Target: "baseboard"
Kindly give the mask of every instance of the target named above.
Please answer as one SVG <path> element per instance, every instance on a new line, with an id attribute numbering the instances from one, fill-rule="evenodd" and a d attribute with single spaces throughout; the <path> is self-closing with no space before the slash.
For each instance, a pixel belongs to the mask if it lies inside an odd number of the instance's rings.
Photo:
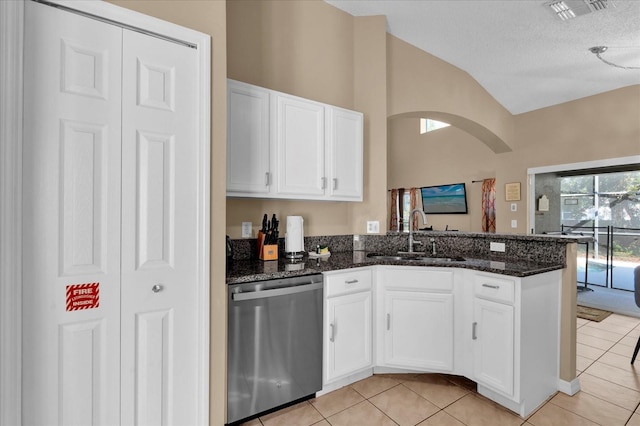
<path id="1" fill-rule="evenodd" d="M 572 380 L 572 381 L 568 382 L 564 380 L 558 379 L 558 391 L 566 394 L 570 396 L 574 395 L 580 391 L 580 383 L 577 377 Z"/>
<path id="2" fill-rule="evenodd" d="M 369 377 L 373 374 L 373 368 L 369 368 L 362 371 L 342 378 L 332 382 L 323 386 L 322 390 L 316 393 L 316 397 L 318 397 L 351 384 Z"/>

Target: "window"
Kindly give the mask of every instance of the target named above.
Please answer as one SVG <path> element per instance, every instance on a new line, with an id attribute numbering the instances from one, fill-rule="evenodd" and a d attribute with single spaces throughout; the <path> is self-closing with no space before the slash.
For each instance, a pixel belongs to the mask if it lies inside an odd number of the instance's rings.
<path id="1" fill-rule="evenodd" d="M 422 134 L 450 126 L 450 124 L 436 120 L 421 118 L 420 121 L 420 134 Z"/>
<path id="2" fill-rule="evenodd" d="M 402 222 L 400 229 L 408 232 L 409 228 L 409 218 L 411 210 L 410 201 L 410 192 L 406 190 L 403 194 L 403 197 L 400 204 L 400 208 L 402 209 L 402 214 L 401 218 Z"/>
<path id="3" fill-rule="evenodd" d="M 562 225 L 569 226 L 593 226 L 640 227 L 640 198 L 638 194 L 640 190 L 640 171 L 635 171 L 567 177 L 561 178 L 561 211 Z"/>

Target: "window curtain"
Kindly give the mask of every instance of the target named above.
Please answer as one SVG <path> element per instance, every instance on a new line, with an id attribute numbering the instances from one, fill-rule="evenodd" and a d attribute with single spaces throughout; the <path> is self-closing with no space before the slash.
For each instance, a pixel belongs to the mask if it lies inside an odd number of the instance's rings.
<path id="1" fill-rule="evenodd" d="M 391 189 L 390 194 L 390 215 L 389 230 L 394 231 L 398 230 L 398 189 Z"/>
<path id="2" fill-rule="evenodd" d="M 410 191 L 410 202 L 409 213 L 414 210 L 417 206 L 418 193 L 418 189 L 416 188 L 412 188 L 408 191 Z M 417 230 L 418 228 L 418 220 L 417 215 L 412 215 L 414 216 L 410 218 L 412 222 L 412 229 Z"/>
<path id="3" fill-rule="evenodd" d="M 415 208 L 417 207 L 419 196 L 419 188 L 412 188 L 408 189 L 402 188 L 394 188 L 389 191 L 390 197 L 389 204 L 390 208 L 389 221 L 389 230 L 394 231 L 404 231 L 405 225 L 405 219 L 408 219 L 407 215 Z M 413 228 L 417 230 L 418 222 L 417 217 L 411 218 Z M 408 196 L 409 203 L 408 210 L 405 203 L 406 201 L 406 196 Z"/>
<path id="4" fill-rule="evenodd" d="M 495 190 L 495 177 L 490 179 L 484 179 L 482 185 L 482 232 L 496 233 L 495 202 L 496 195 Z"/>

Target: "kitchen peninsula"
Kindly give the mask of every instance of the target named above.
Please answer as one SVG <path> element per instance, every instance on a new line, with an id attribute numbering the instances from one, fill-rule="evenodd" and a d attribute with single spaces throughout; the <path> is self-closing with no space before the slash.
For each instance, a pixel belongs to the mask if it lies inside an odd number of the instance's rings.
<path id="1" fill-rule="evenodd" d="M 573 394 L 580 389 L 575 370 L 576 325 L 575 320 L 576 283 L 576 238 L 563 236 L 470 233 L 429 231 L 416 233 L 415 239 L 429 242 L 427 254 L 423 253 L 419 262 L 409 262 L 393 255 L 407 250 L 407 236 L 403 233 L 365 236 L 365 251 L 353 251 L 353 236 L 305 237 L 305 250 L 310 251 L 319 244 L 328 246 L 332 254 L 326 258 L 305 258 L 303 262 L 293 263 L 282 258 L 278 261 L 264 262 L 254 260 L 253 240 L 234 240 L 235 260 L 228 267 L 227 284 L 304 275 L 321 272 L 325 275 L 325 298 L 356 292 L 339 287 L 342 283 L 353 282 L 353 276 L 366 283 L 373 296 L 374 359 L 350 376 L 325 365 L 325 391 L 329 391 L 372 372 L 388 372 L 393 370 L 448 372 L 477 379 L 480 392 L 525 417 L 548 395 L 549 390 Z M 393 331 L 395 326 L 388 313 L 393 307 L 388 300 L 412 301 L 423 296 L 425 301 L 437 301 L 433 309 L 445 308 L 442 312 L 451 324 L 450 337 L 443 346 L 452 348 L 421 365 L 405 360 L 397 361 L 381 333 L 384 329 Z M 511 326 L 493 335 L 516 336 L 513 346 L 514 372 L 495 378 L 495 361 L 485 359 L 479 366 L 480 354 L 502 356 L 502 352 L 487 347 L 488 343 L 470 342 L 483 334 L 482 321 L 476 318 L 479 312 L 507 314 L 514 319 Z M 538 369 L 553 377 L 544 390 L 530 391 Z M 447 321 L 436 316 L 434 323 L 445 326 Z M 333 326 L 326 319 L 325 326 L 333 336 Z M 327 370 L 339 372 L 327 377 Z M 437 255 L 431 256 L 434 243 Z M 372 253 L 387 255 L 370 257 Z M 549 351 L 541 350 L 541 346 L 549 347 Z M 403 290 L 408 296 L 402 300 Z M 416 317 L 424 311 L 416 310 Z"/>

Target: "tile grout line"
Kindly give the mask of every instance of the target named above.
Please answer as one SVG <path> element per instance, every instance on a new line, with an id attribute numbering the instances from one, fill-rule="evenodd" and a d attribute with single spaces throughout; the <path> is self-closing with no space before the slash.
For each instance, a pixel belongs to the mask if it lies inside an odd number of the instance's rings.
<path id="1" fill-rule="evenodd" d="M 638 327 L 640 327 L 640 324 L 635 326 L 622 337 L 610 348 L 604 351 L 602 355 L 601 355 L 590 363 L 589 366 L 578 375 L 578 377 L 584 373 L 616 385 L 640 393 L 640 390 L 628 388 L 628 387 L 623 385 L 598 376 L 593 375 L 586 371 L 590 367 L 596 362 L 606 355 L 611 349 L 630 333 Z M 584 390 L 579 390 L 595 398 L 623 409 L 629 411 L 628 409 L 617 404 L 613 402 L 605 400 Z M 631 411 L 631 415 L 630 416 L 625 423 L 625 425 L 628 423 L 640 405 L 639 401 L 635 409 Z M 625 370 L 613 365 L 608 364 L 603 362 L 603 364 L 625 371 Z M 579 327 L 578 329 L 588 325 L 588 322 Z M 581 417 L 580 414 L 574 412 L 570 410 L 567 410 Z M 566 409 L 554 403 L 557 406 L 561 408 Z M 588 344 L 584 346 L 589 346 Z M 548 401 L 552 403 L 554 402 Z M 587 419 L 591 421 L 593 420 Z"/>
<path id="2" fill-rule="evenodd" d="M 635 323 L 625 334 L 617 332 L 622 328 L 629 328 L 629 322 L 619 321 L 617 317 L 611 317 L 610 326 L 614 327 L 618 330 L 609 332 L 621 336 L 615 341 L 610 341 L 597 336 L 592 336 L 588 334 L 583 334 L 592 338 L 611 344 L 606 350 L 598 347 L 583 343 L 582 345 L 602 352 L 602 354 L 597 356 L 594 360 L 587 358 L 589 362 L 586 368 L 578 373 L 576 377 L 580 377 L 584 373 L 617 386 L 640 393 L 640 389 L 633 389 L 609 379 L 598 376 L 586 371 L 593 366 L 596 362 L 621 371 L 625 374 L 630 374 L 628 369 L 604 362 L 602 358 L 609 353 L 622 357 L 626 355 L 616 353 L 611 351 L 613 347 L 621 343 L 622 340 L 632 336 L 634 341 L 639 337 L 630 335 L 636 333 L 640 328 L 640 322 Z M 366 401 L 393 423 L 397 425 L 398 423 L 385 412 L 370 400 L 400 385 L 436 407 L 437 411 L 420 421 L 423 422 L 434 416 L 443 412 L 447 415 L 452 415 L 444 410 L 468 395 L 473 395 L 480 396 L 477 391 L 467 387 L 462 383 L 449 379 L 446 374 L 440 376 L 450 384 L 465 391 L 465 394 L 441 407 L 409 387 L 405 383 L 410 381 L 405 379 L 396 380 L 396 383 L 390 387 L 367 397 L 350 385 L 349 386 L 362 400 L 331 415 L 330 417 L 340 413 L 362 402 Z M 521 422 L 520 425 L 532 425 L 529 420 L 542 409 L 550 403 L 555 407 L 592 422 L 595 422 L 579 412 L 575 412 L 560 405 L 552 400 L 558 393 L 558 392 L 551 396 L 533 412 L 525 418 L 517 416 Z M 584 393 L 603 402 L 627 411 L 632 411 L 624 424 L 629 424 L 637 412 L 640 408 L 640 401 L 635 404 L 635 408 L 630 410 L 615 403 L 604 399 L 585 391 Z M 602 323 L 602 328 L 589 326 L 597 322 L 588 320 L 576 328 L 577 332 L 586 327 L 607 332 L 607 323 Z M 320 415 L 321 419 L 312 425 L 324 422 L 331 424 L 328 418 L 317 409 L 311 401 L 306 402 L 313 407 L 314 411 Z M 261 418 L 258 418 L 258 424 L 262 426 L 266 425 Z M 411 372 L 401 376 L 406 377 L 411 376 Z M 458 417 L 453 416 L 455 420 L 462 422 Z M 518 415 L 507 409 L 506 412 Z M 629 346 L 632 351 L 634 346 Z M 625 341 L 624 347 L 628 346 Z M 632 376 L 635 373 L 631 371 Z"/>

